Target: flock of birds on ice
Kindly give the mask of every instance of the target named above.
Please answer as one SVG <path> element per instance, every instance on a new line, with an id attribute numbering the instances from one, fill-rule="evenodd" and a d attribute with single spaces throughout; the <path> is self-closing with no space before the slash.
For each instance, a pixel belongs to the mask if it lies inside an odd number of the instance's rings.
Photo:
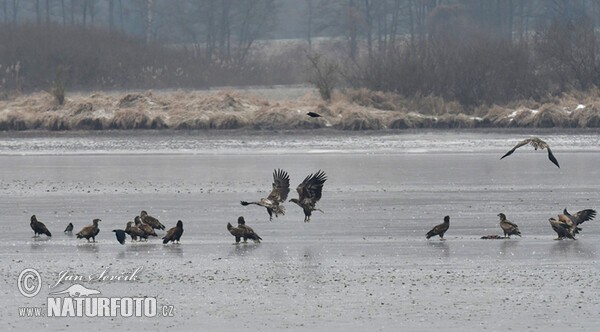
<path id="1" fill-rule="evenodd" d="M 305 215 L 304 222 L 309 222 L 313 211 L 322 211 L 316 207 L 316 203 L 321 199 L 323 186 L 327 179 L 325 172 L 320 170 L 307 176 L 296 188 L 299 197 L 288 200 L 301 207 Z M 273 174 L 272 192 L 267 197 L 253 202 L 241 201 L 242 206 L 256 205 L 266 208 L 270 219 L 285 214 L 285 207 L 281 204 L 286 201 L 290 190 L 288 172 L 277 168 Z M 146 211 L 141 211 L 140 215 L 127 223 L 125 229 L 114 229 L 117 241 L 125 245 L 126 235 L 130 236 L 132 242 L 139 240 L 147 241 L 148 237 L 157 237 L 156 229 L 164 231 L 165 227 L 157 218 L 148 215 Z M 581 224 L 596 217 L 596 210 L 585 209 L 571 215 L 565 207 L 562 214 L 558 214 L 558 219 L 549 218 L 550 225 L 558 236 L 555 240 L 561 240 L 565 238 L 573 239 L 582 230 Z M 227 222 L 227 229 L 235 239 L 235 244 L 239 244 L 241 240 L 246 244 L 249 239 L 259 244 L 262 239 L 250 226 L 246 225 L 244 217 L 240 216 L 237 221 L 237 228 Z M 504 158 L 512 154 L 517 148 L 530 144 L 535 150 L 542 149 L 547 149 L 549 160 L 559 168 L 559 164 L 547 143 L 535 136 L 521 141 L 504 155 L 500 159 Z M 499 213 L 500 226 L 504 234 L 504 239 L 513 235 L 522 236 L 517 224 L 507 219 L 505 213 Z M 95 242 L 95 238 L 100 231 L 98 225 L 101 219 L 94 219 L 92 224 L 84 227 L 76 234 L 77 238 Z M 179 244 L 183 231 L 183 222 L 179 219 L 176 226 L 168 230 L 162 238 L 164 244 L 172 243 Z M 444 216 L 444 222 L 433 227 L 426 235 L 427 239 L 438 235 L 441 241 L 450 225 L 450 216 Z M 34 232 L 34 237 L 39 237 L 42 233 L 51 238 L 51 233 L 43 222 L 38 221 L 36 216 L 32 215 L 30 219 L 30 225 Z M 64 232 L 72 233 L 74 225 L 70 222 Z M 495 235 L 482 236 L 482 239 L 495 239 L 503 237 Z"/>

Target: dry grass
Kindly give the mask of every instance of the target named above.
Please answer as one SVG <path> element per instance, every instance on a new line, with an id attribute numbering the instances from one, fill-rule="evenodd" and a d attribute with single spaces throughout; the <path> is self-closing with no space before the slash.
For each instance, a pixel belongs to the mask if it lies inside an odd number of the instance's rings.
<path id="1" fill-rule="evenodd" d="M 41 130 L 62 131 L 69 130 L 144 129 L 179 129 L 184 130 L 213 129 L 217 130 L 246 128 L 259 130 L 314 129 L 331 127 L 341 130 L 371 130 L 425 128 L 470 128 L 487 127 L 506 128 L 510 127 L 539 128 L 562 127 L 600 127 L 600 93 L 595 89 L 588 93 L 572 93 L 546 99 L 549 103 L 543 104 L 525 100 L 506 107 L 495 105 L 460 111 L 456 103 L 443 101 L 443 99 L 429 96 L 421 99 L 406 99 L 401 96 L 364 90 L 350 91 L 344 94 L 335 94 L 328 105 L 313 96 L 307 96 L 292 100 L 272 101 L 235 91 L 223 91 L 216 93 L 192 92 L 135 93 L 118 96 L 96 93 L 88 96 L 76 95 L 65 99 L 64 105 L 58 105 L 51 94 L 44 92 L 13 97 L 7 100 L 0 100 L 0 130 Z M 305 114 L 310 111 L 319 113 L 322 117 L 312 118 Z M 530 106 L 539 106 L 535 110 Z"/>

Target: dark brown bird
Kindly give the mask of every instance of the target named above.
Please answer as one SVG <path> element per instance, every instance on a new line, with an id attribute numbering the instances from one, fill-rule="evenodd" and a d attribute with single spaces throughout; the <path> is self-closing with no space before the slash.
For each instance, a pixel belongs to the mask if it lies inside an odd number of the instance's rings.
<path id="1" fill-rule="evenodd" d="M 116 229 L 112 231 L 115 232 L 116 237 L 119 243 L 123 245 L 125 244 L 126 237 L 126 233 L 127 234 L 125 230 L 117 229 Z"/>
<path id="2" fill-rule="evenodd" d="M 245 224 L 245 221 L 243 216 L 239 216 L 241 217 L 238 217 L 238 228 L 242 229 L 244 231 L 244 235 L 242 236 L 244 240 L 243 243 L 247 243 L 248 239 L 252 240 L 256 243 L 260 243 L 260 239 L 261 241 L 263 239 L 255 233 L 253 229 Z"/>
<path id="3" fill-rule="evenodd" d="M 317 113 L 313 112 L 307 112 L 309 113 L 305 113 L 309 116 L 314 118 L 321 117 L 321 115 Z"/>
<path id="4" fill-rule="evenodd" d="M 39 237 L 40 234 L 44 234 L 50 237 L 52 236 L 50 231 L 47 228 L 43 222 L 38 221 L 35 215 L 32 215 L 30 219 L 30 225 L 33 231 L 34 231 L 34 236 L 32 237 Z"/>
<path id="5" fill-rule="evenodd" d="M 578 234 L 582 229 L 578 226 L 588 220 L 593 220 L 596 215 L 596 211 L 592 209 L 581 210 L 574 215 L 571 215 L 566 208 L 563 210 L 563 214 L 558 214 L 558 220 L 550 217 L 549 221 L 553 229 L 557 233 L 558 237 L 554 240 L 561 240 L 565 238 L 576 239 L 574 235 Z"/>
<path id="6" fill-rule="evenodd" d="M 149 225 L 145 223 L 142 223 L 139 216 L 136 216 L 134 219 L 136 227 L 137 227 L 141 230 L 146 233 L 147 236 L 152 236 L 156 237 L 157 235 L 153 228 Z"/>
<path id="7" fill-rule="evenodd" d="M 233 227 L 230 222 L 227 225 L 227 230 L 235 237 L 235 241 L 237 241 L 233 244 L 239 244 L 239 243 L 241 239 L 244 236 L 245 232 L 246 231 L 238 227 Z"/>
<path id="8" fill-rule="evenodd" d="M 537 137 L 526 139 L 521 141 L 514 147 L 499 159 L 502 159 L 510 155 L 518 148 L 528 144 L 532 145 L 536 150 L 541 149 L 547 149 L 548 153 L 548 157 L 550 161 L 560 168 L 559 164 L 557 160 L 554 156 L 548 144 Z"/>
<path id="9" fill-rule="evenodd" d="M 505 239 L 508 235 L 509 239 L 511 235 L 517 235 L 521 238 L 521 234 L 517 225 L 511 221 L 506 219 L 506 218 L 505 214 L 501 213 L 497 214 L 500 218 L 500 226 L 502 229 L 504 233 L 504 235 Z"/>
<path id="10" fill-rule="evenodd" d="M 246 206 L 252 204 L 262 206 L 266 208 L 271 220 L 272 220 L 273 212 L 277 218 L 280 215 L 285 215 L 285 207 L 281 205 L 287 198 L 289 191 L 289 175 L 284 170 L 278 169 L 274 170 L 273 177 L 274 181 L 272 185 L 273 189 L 267 198 L 263 198 L 259 201 L 251 202 L 241 201 L 241 205 Z"/>
<path id="11" fill-rule="evenodd" d="M 435 227 L 426 234 L 426 238 L 428 239 L 434 236 L 439 235 L 440 239 L 443 240 L 444 233 L 449 229 L 449 223 L 450 219 L 449 215 L 444 217 L 444 222 L 435 226 Z"/>
<path id="12" fill-rule="evenodd" d="M 93 224 L 85 227 L 78 233 L 76 234 L 78 239 L 85 238 L 89 241 L 91 237 L 94 243 L 95 241 L 95 237 L 99 232 L 98 223 L 102 220 L 98 219 L 93 219 Z"/>
<path id="13" fill-rule="evenodd" d="M 181 220 L 178 220 L 176 226 L 168 230 L 166 235 L 162 238 L 163 240 L 163 244 L 167 244 L 170 241 L 180 243 L 180 239 L 183 233 L 183 224 Z"/>
<path id="14" fill-rule="evenodd" d="M 132 242 L 138 241 L 138 236 L 140 239 L 147 239 L 147 237 L 146 233 L 139 228 L 135 226 L 132 226 L 133 222 L 129 221 L 127 224 L 125 231 L 127 233 L 131 236 L 132 240 Z"/>
<path id="15" fill-rule="evenodd" d="M 141 219 L 142 222 L 151 226 L 152 228 L 157 229 L 164 230 L 165 226 L 157 219 L 153 217 L 148 215 L 146 211 L 141 211 L 140 215 Z"/>
<path id="16" fill-rule="evenodd" d="M 322 196 L 322 189 L 327 178 L 324 171 L 319 170 L 317 173 L 308 175 L 296 189 L 299 195 L 298 199 L 292 198 L 289 200 L 302 208 L 305 215 L 304 222 L 310 222 L 312 211 L 319 211 L 323 213 L 322 209 L 317 209 L 315 206 Z"/>
<path id="17" fill-rule="evenodd" d="M 67 227 L 65 228 L 64 232 L 67 233 L 71 233 L 73 229 L 73 227 L 74 227 L 72 223 L 69 223 Z"/>

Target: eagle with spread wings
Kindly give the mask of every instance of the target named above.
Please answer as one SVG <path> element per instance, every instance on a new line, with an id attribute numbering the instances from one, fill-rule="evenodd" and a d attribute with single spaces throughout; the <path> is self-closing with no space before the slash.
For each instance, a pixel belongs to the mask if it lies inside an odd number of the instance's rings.
<path id="1" fill-rule="evenodd" d="M 277 218 L 280 215 L 285 215 L 285 207 L 281 203 L 285 202 L 289 193 L 289 176 L 287 172 L 280 169 L 275 169 L 273 175 L 272 191 L 267 198 L 262 198 L 258 201 L 252 202 L 241 201 L 241 205 L 246 206 L 252 204 L 258 205 L 266 208 L 271 220 L 274 213 Z"/>
<path id="2" fill-rule="evenodd" d="M 315 207 L 316 204 L 320 199 L 322 195 L 322 189 L 324 184 L 327 179 L 325 172 L 320 169 L 317 173 L 308 175 L 296 189 L 299 195 L 298 199 L 292 198 L 289 200 L 302 208 L 305 215 L 304 222 L 310 222 L 312 211 L 318 211 L 323 212 L 322 210 Z"/>
<path id="3" fill-rule="evenodd" d="M 558 237 L 557 236 L 556 240 L 561 240 L 565 238 L 576 239 L 574 234 L 578 234 L 582 229 L 578 226 L 588 220 L 593 220 L 596 215 L 596 211 L 592 209 L 588 209 L 582 210 L 572 215 L 565 209 L 563 210 L 563 214 L 558 214 L 558 220 L 550 217 L 549 221 L 553 229 L 557 233 Z"/>
<path id="4" fill-rule="evenodd" d="M 499 159 L 502 159 L 512 154 L 518 148 L 530 144 L 535 150 L 542 149 L 546 149 L 548 152 L 548 157 L 551 162 L 560 168 L 559 164 L 557 160 L 553 154 L 548 144 L 544 141 L 536 137 L 532 137 L 521 141 L 504 155 Z"/>

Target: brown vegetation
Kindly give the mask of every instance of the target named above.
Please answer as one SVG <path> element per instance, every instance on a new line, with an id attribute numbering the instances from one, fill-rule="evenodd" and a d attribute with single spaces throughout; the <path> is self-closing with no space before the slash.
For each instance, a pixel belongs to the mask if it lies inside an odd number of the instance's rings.
<path id="1" fill-rule="evenodd" d="M 64 105 L 58 105 L 51 94 L 44 92 L 0 101 L 0 130 L 49 130 L 53 131 L 74 130 L 145 129 L 206 130 L 243 129 L 266 130 L 315 129 L 331 127 L 340 130 L 366 130 L 432 128 L 444 129 L 455 128 L 478 128 L 485 127 L 506 128 L 519 127 L 534 128 L 567 127 L 600 128 L 600 104 L 597 91 L 592 96 L 578 93 L 549 98 L 545 104 L 537 104 L 527 100 L 513 103 L 513 107 L 485 106 L 461 111 L 460 106 L 453 102 L 445 103 L 441 99 L 429 97 L 408 99 L 396 94 L 362 90 L 333 95 L 331 102 L 326 105 L 317 97 L 309 95 L 301 98 L 274 102 L 238 92 L 224 91 L 216 93 L 204 92 L 191 92 L 131 93 L 120 96 L 97 93 L 87 96 L 78 95 L 65 98 Z M 305 114 L 310 111 L 317 112 L 322 116 L 314 119 Z M 482 116 L 467 115 L 468 111 Z M 584 100 L 584 105 L 576 100 Z M 531 110 L 531 105 L 539 107 Z"/>

